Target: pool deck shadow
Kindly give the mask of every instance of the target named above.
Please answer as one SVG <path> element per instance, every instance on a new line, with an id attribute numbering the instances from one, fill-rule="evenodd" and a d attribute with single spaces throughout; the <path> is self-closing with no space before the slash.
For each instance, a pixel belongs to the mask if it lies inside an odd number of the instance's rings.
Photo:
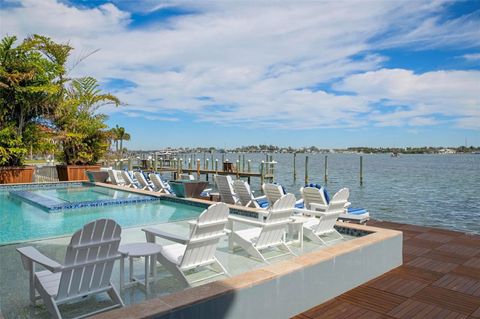
<path id="1" fill-rule="evenodd" d="M 403 265 L 389 272 L 337 297 L 293 317 L 295 319 L 340 318 L 388 318 L 392 319 L 429 318 L 450 318 L 454 319 L 467 318 L 471 319 L 480 318 L 480 235 L 472 235 L 453 231 L 413 225 L 378 221 L 370 221 L 369 226 L 399 230 L 403 232 Z"/>

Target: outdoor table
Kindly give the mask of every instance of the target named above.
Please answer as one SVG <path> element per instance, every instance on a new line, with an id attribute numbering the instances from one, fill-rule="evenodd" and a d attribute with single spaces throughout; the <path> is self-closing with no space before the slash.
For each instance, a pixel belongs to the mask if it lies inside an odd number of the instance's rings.
<path id="1" fill-rule="evenodd" d="M 303 249 L 303 224 L 307 221 L 312 219 L 312 217 L 303 216 L 299 215 L 300 216 L 293 216 L 292 215 L 291 220 L 287 225 L 288 229 L 287 233 L 292 237 L 287 243 L 286 241 L 287 244 L 292 243 L 299 243 L 301 249 Z M 293 239 L 292 233 L 293 235 L 294 230 L 296 230 L 297 235 L 297 239 Z"/>
<path id="2" fill-rule="evenodd" d="M 122 257 L 120 260 L 120 289 L 124 289 L 124 262 L 125 258 L 129 257 L 129 284 L 136 282 L 144 285 L 146 291 L 148 291 L 149 280 L 149 273 L 154 281 L 156 277 L 156 263 L 157 259 L 156 256 L 161 250 L 161 246 L 157 245 L 153 243 L 131 243 L 129 244 L 121 245 L 118 250 Z M 133 258 L 140 258 L 145 257 L 145 278 L 143 283 L 138 279 L 133 276 Z"/>

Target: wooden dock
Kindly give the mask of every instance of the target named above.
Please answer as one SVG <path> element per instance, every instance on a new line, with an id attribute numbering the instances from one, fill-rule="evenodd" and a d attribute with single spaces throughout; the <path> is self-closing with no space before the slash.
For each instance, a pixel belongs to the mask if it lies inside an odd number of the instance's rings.
<path id="1" fill-rule="evenodd" d="M 372 319 L 381 318 L 400 319 L 423 318 L 443 318 L 454 319 L 467 318 L 471 319 L 480 318 L 480 235 L 472 235 L 446 230 L 388 222 L 371 221 L 368 225 L 404 231 L 403 250 L 404 264 L 397 268 L 377 278 L 294 317 L 294 319 L 314 319 L 321 318 L 352 319 L 357 318 Z M 327 287 L 318 287 L 319 290 Z"/>

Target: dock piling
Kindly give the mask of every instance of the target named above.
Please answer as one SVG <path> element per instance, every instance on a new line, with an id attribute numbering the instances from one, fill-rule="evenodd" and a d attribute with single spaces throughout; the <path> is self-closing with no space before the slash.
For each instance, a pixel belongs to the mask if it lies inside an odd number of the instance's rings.
<path id="1" fill-rule="evenodd" d="M 260 170 L 261 174 L 260 179 L 261 177 L 260 185 L 263 185 L 264 183 L 264 167 L 265 163 L 263 160 L 261 163 Z"/>
<path id="2" fill-rule="evenodd" d="M 305 159 L 305 185 L 309 184 L 308 183 L 308 156 L 306 156 Z"/>
<path id="3" fill-rule="evenodd" d="M 363 185 L 363 156 L 360 156 L 360 185 Z"/>
<path id="4" fill-rule="evenodd" d="M 200 166 L 201 162 L 200 164 L 200 159 L 197 159 L 197 180 L 200 180 Z"/>
<path id="5" fill-rule="evenodd" d="M 295 182 L 296 179 L 296 152 L 294 152 L 293 155 L 293 178 Z"/>
<path id="6" fill-rule="evenodd" d="M 326 184 L 328 180 L 328 157 L 326 154 L 324 162 L 324 180 Z"/>

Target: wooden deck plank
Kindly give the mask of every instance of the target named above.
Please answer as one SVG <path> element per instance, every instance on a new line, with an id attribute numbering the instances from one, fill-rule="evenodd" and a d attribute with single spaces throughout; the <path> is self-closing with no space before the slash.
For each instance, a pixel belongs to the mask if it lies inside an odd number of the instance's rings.
<path id="1" fill-rule="evenodd" d="M 480 236 L 446 230 L 388 222 L 372 221 L 371 226 L 395 229 L 405 231 L 403 256 L 404 260 L 404 265 L 341 295 L 328 302 L 317 306 L 305 312 L 299 319 L 336 318 L 393 318 L 404 319 L 417 318 L 480 319 Z"/>

